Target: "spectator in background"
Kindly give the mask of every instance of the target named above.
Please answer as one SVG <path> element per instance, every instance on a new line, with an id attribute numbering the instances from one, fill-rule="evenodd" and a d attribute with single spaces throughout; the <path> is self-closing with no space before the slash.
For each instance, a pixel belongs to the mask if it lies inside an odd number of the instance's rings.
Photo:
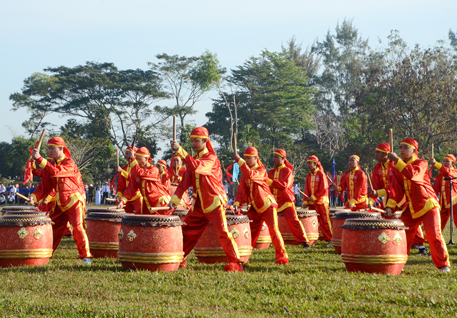
<path id="1" fill-rule="evenodd" d="M 109 197 L 110 188 L 108 182 L 105 182 L 105 184 L 102 188 L 102 201 L 101 203 L 106 205 L 107 204 L 106 199 L 107 198 Z"/>
<path id="2" fill-rule="evenodd" d="M 225 181 L 224 179 L 223 187 L 227 196 L 228 196 L 229 186 L 226 179 Z"/>
<path id="3" fill-rule="evenodd" d="M 87 196 L 88 200 L 88 203 L 93 204 L 94 189 L 93 184 L 90 184 L 88 190 Z"/>
<path id="4" fill-rule="evenodd" d="M 5 194 L 7 190 L 6 189 L 6 188 L 3 183 L 0 183 L 0 194 Z"/>
<path id="5" fill-rule="evenodd" d="M 19 192 L 16 190 L 18 190 L 14 184 L 11 187 L 10 193 L 13 195 L 13 202 L 10 202 L 10 200 L 8 197 L 8 202 L 11 203 L 16 203 L 16 192 Z"/>
<path id="6" fill-rule="evenodd" d="M 0 205 L 4 205 L 6 204 L 6 200 L 4 195 L 2 192 L 0 195 Z"/>
<path id="7" fill-rule="evenodd" d="M 8 197 L 8 203 L 12 204 L 15 203 L 15 194 L 13 192 L 9 192 Z"/>
<path id="8" fill-rule="evenodd" d="M 300 188 L 299 188 L 298 184 L 295 184 L 293 188 L 293 190 L 295 198 L 295 204 L 296 206 L 300 206 L 302 205 L 297 205 L 297 204 L 300 200 L 300 191 L 299 193 Z"/>
<path id="9" fill-rule="evenodd" d="M 97 186 L 95 192 L 95 205 L 101 205 L 101 197 L 102 197 L 101 193 L 101 189 Z"/>

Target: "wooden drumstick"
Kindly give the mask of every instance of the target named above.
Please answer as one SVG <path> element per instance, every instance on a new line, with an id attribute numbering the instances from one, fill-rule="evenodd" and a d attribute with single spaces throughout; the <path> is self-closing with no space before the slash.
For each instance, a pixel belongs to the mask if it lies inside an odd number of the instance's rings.
<path id="1" fill-rule="evenodd" d="M 309 196 L 305 194 L 305 193 L 300 190 L 298 191 L 304 196 L 309 199 Z"/>
<path id="2" fill-rule="evenodd" d="M 434 144 L 432 144 L 431 147 L 431 157 L 434 158 Z"/>
<path id="3" fill-rule="evenodd" d="M 369 173 L 368 169 L 365 169 L 365 174 L 366 172 L 368 182 L 370 187 L 370 189 L 374 190 L 373 187 L 371 180 L 371 177 Z"/>
<path id="4" fill-rule="evenodd" d="M 46 130 L 47 129 L 43 129 L 42 133 L 41 135 L 37 146 L 36 149 L 38 152 L 39 154 L 41 147 L 41 146 Z"/>
<path id="5" fill-rule="evenodd" d="M 111 198 L 107 198 L 104 200 L 111 201 L 116 201 L 116 199 Z"/>
<path id="6" fill-rule="evenodd" d="M 233 133 L 233 146 L 234 154 L 237 154 L 237 144 L 236 133 Z"/>
<path id="7" fill-rule="evenodd" d="M 23 199 L 24 199 L 24 200 L 29 202 L 31 200 L 27 197 L 26 197 L 19 193 L 16 193 L 16 195 Z"/>
<path id="8" fill-rule="evenodd" d="M 176 130 L 176 116 L 173 116 L 173 141 L 176 141 L 177 136 L 175 135 L 177 135 Z"/>
<path id="9" fill-rule="evenodd" d="M 381 209 L 374 207 L 370 207 L 371 210 L 385 214 L 387 213 L 387 212 Z"/>
<path id="10" fill-rule="evenodd" d="M 168 207 L 150 207 L 149 210 L 152 211 L 159 211 L 166 210 L 170 210 L 170 208 Z"/>
<path id="11" fill-rule="evenodd" d="M 393 143 L 393 130 L 391 129 L 389 129 L 389 141 L 391 149 L 391 152 L 394 152 Z"/>
<path id="12" fill-rule="evenodd" d="M 119 149 L 116 149 L 116 153 L 117 167 L 119 167 Z"/>
<path id="13" fill-rule="evenodd" d="M 333 182 L 327 174 L 325 174 L 328 180 L 331 184 L 332 186 L 333 184 Z"/>

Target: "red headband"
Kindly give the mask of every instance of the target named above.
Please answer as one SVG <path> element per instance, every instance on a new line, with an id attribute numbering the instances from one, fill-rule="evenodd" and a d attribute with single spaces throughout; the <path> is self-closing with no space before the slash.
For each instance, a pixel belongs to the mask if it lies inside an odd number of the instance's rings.
<path id="1" fill-rule="evenodd" d="M 71 157 L 71 154 L 67 147 L 65 147 L 66 145 L 63 138 L 59 137 L 54 137 L 50 139 L 49 139 L 47 143 L 48 147 L 49 146 L 63 147 L 63 150 L 66 157 Z"/>
<path id="2" fill-rule="evenodd" d="M 208 130 L 204 127 L 198 127 L 194 129 L 193 129 L 190 135 L 190 138 L 203 138 L 207 139 L 207 143 L 206 144 L 208 151 L 214 154 L 216 154 L 214 150 L 213 146 L 209 138 L 209 134 Z"/>
<path id="3" fill-rule="evenodd" d="M 390 153 L 391 152 L 391 148 L 389 143 L 383 143 L 379 144 L 376 148 L 376 150 L 386 153 Z"/>

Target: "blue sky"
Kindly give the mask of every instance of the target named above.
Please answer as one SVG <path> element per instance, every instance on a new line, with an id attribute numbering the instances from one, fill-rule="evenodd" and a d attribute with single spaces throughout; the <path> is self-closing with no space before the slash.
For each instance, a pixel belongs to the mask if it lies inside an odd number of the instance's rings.
<path id="1" fill-rule="evenodd" d="M 9 95 L 20 90 L 26 77 L 49 66 L 73 66 L 83 64 L 87 61 L 112 62 L 121 69 L 137 68 L 148 69 L 147 62 L 155 62 L 155 54 L 164 53 L 190 56 L 200 54 L 207 49 L 217 54 L 223 66 L 230 68 L 240 65 L 250 56 L 257 55 L 264 49 L 273 51 L 278 50 L 293 36 L 306 47 L 316 39 L 322 39 L 330 28 L 332 32 L 339 20 L 352 19 L 362 36 L 370 39 L 370 47 L 378 47 L 378 37 L 385 41 L 391 30 L 397 29 L 409 45 L 419 44 L 424 47 L 433 46 L 437 40 L 446 40 L 449 29 L 457 32 L 457 0 L 441 1 L 332 1 L 293 1 L 289 0 L 277 1 L 264 0 L 198 1 L 79 0 L 75 1 L 63 0 L 0 0 L 0 105 L 2 124 L 0 128 L 0 141 L 10 142 L 14 135 L 26 134 L 21 124 L 28 116 L 25 111 L 12 112 Z M 195 106 L 199 113 L 192 119 L 198 124 L 204 124 L 206 120 L 205 113 L 211 109 L 211 102 L 209 97 Z M 67 120 L 54 116 L 48 120 L 60 126 Z"/>

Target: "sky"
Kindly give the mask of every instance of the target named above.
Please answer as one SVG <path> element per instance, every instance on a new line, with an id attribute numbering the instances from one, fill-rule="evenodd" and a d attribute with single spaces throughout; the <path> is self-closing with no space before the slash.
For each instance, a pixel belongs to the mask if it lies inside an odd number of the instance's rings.
<path id="1" fill-rule="evenodd" d="M 224 1 L 194 0 L 190 1 L 90 0 L 0 0 L 0 108 L 1 114 L 0 141 L 10 142 L 14 135 L 27 135 L 20 124 L 30 116 L 23 110 L 13 112 L 9 95 L 15 92 L 20 92 L 25 78 L 48 67 L 66 66 L 71 67 L 91 61 L 98 62 L 112 62 L 120 69 L 148 69 L 147 62 L 155 62 L 155 55 L 162 53 L 190 56 L 199 55 L 207 49 L 216 54 L 223 66 L 229 69 L 242 64 L 248 57 L 259 55 L 264 48 L 276 52 L 293 36 L 306 47 L 317 39 L 322 40 L 329 30 L 333 32 L 337 23 L 350 18 L 363 38 L 369 38 L 369 45 L 374 48 L 379 46 L 378 39 L 385 41 L 391 30 L 399 30 L 402 38 L 411 46 L 418 44 L 423 47 L 433 46 L 439 39 L 448 42 L 449 29 L 457 32 L 457 0 L 428 1 L 416 0 L 353 1 L 329 0 L 318 1 L 298 0 L 274 1 L 270 0 Z M 196 105 L 197 114 L 192 118 L 196 124 L 203 125 L 206 121 L 205 113 L 211 110 L 211 94 L 205 99 Z M 60 127 L 67 119 L 54 116 L 47 119 Z"/>

